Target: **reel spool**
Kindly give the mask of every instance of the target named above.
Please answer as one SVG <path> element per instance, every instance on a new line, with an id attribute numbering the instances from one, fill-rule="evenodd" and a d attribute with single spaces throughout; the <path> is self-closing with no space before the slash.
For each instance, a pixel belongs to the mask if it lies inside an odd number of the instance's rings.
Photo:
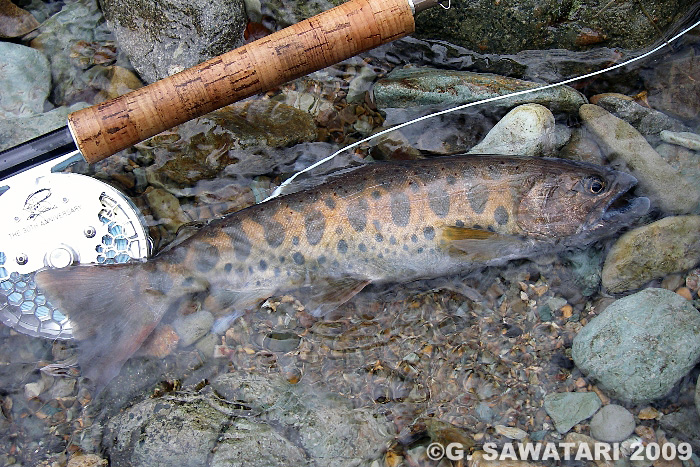
<path id="1" fill-rule="evenodd" d="M 47 267 L 62 267 L 85 263 L 108 264 L 124 263 L 133 260 L 142 260 L 148 257 L 151 247 L 140 213 L 132 203 L 120 192 L 107 184 L 87 176 L 69 173 L 52 173 L 48 168 L 37 174 L 37 167 L 0 182 L 0 321 L 19 332 L 33 336 L 55 339 L 73 339 L 73 329 L 69 318 L 49 302 L 34 281 L 35 272 Z"/>

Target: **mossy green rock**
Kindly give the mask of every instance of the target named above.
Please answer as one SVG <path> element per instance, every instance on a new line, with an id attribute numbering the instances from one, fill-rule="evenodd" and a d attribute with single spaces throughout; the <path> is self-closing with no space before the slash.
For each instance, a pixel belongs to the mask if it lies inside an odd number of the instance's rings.
<path id="1" fill-rule="evenodd" d="M 608 254 L 602 272 L 602 284 L 609 293 L 619 293 L 638 288 L 653 279 L 662 277 L 668 274 L 688 270 L 700 262 L 700 216 L 675 216 L 665 218 L 648 225 L 629 231 L 619 238 Z"/>
<path id="2" fill-rule="evenodd" d="M 428 68 L 407 68 L 394 70 L 385 78 L 376 83 L 373 90 L 374 99 L 378 108 L 401 108 L 419 106 L 444 105 L 456 105 L 474 102 L 519 91 L 537 89 L 542 84 L 486 73 L 479 73 Z M 559 86 L 554 88 L 506 98 L 502 100 L 495 101 L 494 105 L 510 108 L 518 105 L 530 103 L 540 104 L 555 112 L 559 111 L 571 113 L 577 112 L 580 106 L 587 102 L 586 98 L 573 88 L 566 86 Z"/>
<path id="3" fill-rule="evenodd" d="M 582 329 L 573 341 L 572 358 L 579 369 L 583 372 L 611 397 L 630 403 L 643 404 L 665 396 L 681 378 L 687 374 L 700 359 L 700 312 L 681 296 L 665 289 L 649 288 L 614 302 Z"/>
<path id="4" fill-rule="evenodd" d="M 601 406 L 601 401 L 598 395 L 592 392 L 580 393 L 574 392 L 570 393 L 560 393 L 548 394 L 544 400 L 544 406 L 545 410 L 552 420 L 558 432 L 563 434 L 569 431 L 578 423 L 592 416 L 596 413 Z"/>

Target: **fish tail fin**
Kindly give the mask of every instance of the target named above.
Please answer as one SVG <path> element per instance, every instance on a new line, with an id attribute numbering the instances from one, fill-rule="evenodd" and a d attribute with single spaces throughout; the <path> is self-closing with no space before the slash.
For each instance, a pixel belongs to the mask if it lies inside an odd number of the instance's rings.
<path id="1" fill-rule="evenodd" d="M 158 276 L 163 275 L 147 263 L 101 266 L 93 265 L 75 266 L 58 269 L 48 269 L 38 272 L 35 278 L 38 287 L 52 304 L 69 317 L 74 330 L 74 335 L 79 342 L 79 360 L 82 375 L 92 381 L 98 393 L 117 375 L 125 362 L 131 357 L 157 325 L 167 310 L 168 304 L 163 292 L 158 290 Z"/>

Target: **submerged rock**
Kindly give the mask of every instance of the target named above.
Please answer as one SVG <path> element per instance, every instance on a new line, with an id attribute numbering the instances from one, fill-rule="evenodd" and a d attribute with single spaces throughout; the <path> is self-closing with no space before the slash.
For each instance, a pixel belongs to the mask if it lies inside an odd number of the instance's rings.
<path id="1" fill-rule="evenodd" d="M 316 127 L 310 115 L 287 105 L 268 100 L 255 100 L 231 105 L 180 125 L 171 133 L 163 133 L 138 146 L 142 153 L 154 155 L 156 163 L 146 169 L 149 182 L 160 187 L 190 187 L 197 181 L 214 178 L 225 170 L 227 174 L 263 174 L 271 171 L 273 167 L 286 161 L 268 154 L 271 148 L 282 148 L 306 141 L 313 141 L 316 137 Z"/>
<path id="2" fill-rule="evenodd" d="M 636 426 L 634 416 L 626 409 L 620 405 L 610 404 L 601 408 L 593 417 L 590 424 L 591 435 L 599 441 L 610 442 L 620 442 L 626 439 L 633 433 Z"/>
<path id="3" fill-rule="evenodd" d="M 192 1 L 170 0 L 161 0 L 156 2 L 137 0 L 101 0 L 101 5 L 108 22 L 113 30 L 119 44 L 141 76 L 148 82 L 152 82 L 188 68 L 233 49 L 243 43 L 243 31 L 247 22 L 243 0 L 221 1 L 198 0 Z"/>
<path id="4" fill-rule="evenodd" d="M 679 121 L 657 110 L 644 106 L 631 97 L 625 95 L 614 93 L 607 93 L 591 97 L 591 103 L 600 106 L 617 117 L 627 122 L 643 135 L 654 146 L 660 139 L 660 133 L 665 130 L 676 131 L 688 131 L 688 128 Z"/>
<path id="5" fill-rule="evenodd" d="M 44 22 L 37 30 L 38 35 L 30 42 L 31 46 L 41 51 L 49 58 L 54 88 L 51 93 L 50 100 L 56 106 L 69 105 L 82 101 L 96 104 L 95 96 L 111 84 L 110 65 L 117 64 L 121 66 L 130 67 L 127 63 L 118 56 L 112 33 L 104 21 L 104 18 L 95 0 L 79 0 L 65 3 L 62 9 Z"/>
<path id="6" fill-rule="evenodd" d="M 450 106 L 458 105 L 521 91 L 539 88 L 542 84 L 491 74 L 486 74 L 461 71 L 441 70 L 429 68 L 407 68 L 393 70 L 387 77 L 378 81 L 373 88 L 374 100 L 379 108 L 396 108 L 439 105 Z M 513 107 L 521 104 L 532 103 L 541 104 L 555 111 L 574 113 L 586 100 L 584 96 L 569 86 L 560 86 L 550 89 L 531 92 L 498 100 L 490 104 L 500 107 Z"/>
<path id="7" fill-rule="evenodd" d="M 5 38 L 13 38 L 23 36 L 37 28 L 40 24 L 31 13 L 17 6 L 9 0 L 0 0 L 0 37 Z"/>
<path id="8" fill-rule="evenodd" d="M 552 155 L 554 148 L 554 138 L 555 120 L 548 108 L 538 104 L 526 104 L 517 107 L 512 110 L 498 122 L 482 141 L 470 150 L 468 154 L 495 154 L 533 156 L 545 156 Z"/>
<path id="9" fill-rule="evenodd" d="M 547 413 L 552 419 L 556 428 L 559 433 L 565 433 L 572 429 L 576 424 L 590 417 L 597 412 L 601 405 L 601 401 L 597 394 L 590 392 L 581 393 L 571 392 L 561 393 L 548 394 L 544 400 L 544 407 Z"/>
<path id="10" fill-rule="evenodd" d="M 654 23 L 650 22 L 644 9 L 632 0 L 620 0 L 604 6 L 582 2 L 562 2 L 551 0 L 530 0 L 514 3 L 494 2 L 490 0 L 476 0 L 468 2 L 451 2 L 451 9 L 432 8 L 418 15 L 416 19 L 416 36 L 448 41 L 474 50 L 502 54 L 531 49 L 549 49 L 556 47 L 574 50 L 584 50 L 597 45 L 612 47 L 638 48 L 651 44 L 662 37 L 669 28 L 693 6 L 691 0 L 676 0 L 655 4 L 654 15 L 659 19 Z M 343 0 L 270 0 L 263 3 L 263 13 L 277 18 L 281 24 L 292 24 L 343 2 Z"/>
<path id="11" fill-rule="evenodd" d="M 106 423 L 103 441 L 113 466 L 185 465 L 190 466 L 265 466 L 310 465 L 339 466 L 355 465 L 379 455 L 394 435 L 393 425 L 384 418 L 365 408 L 356 409 L 344 398 L 309 387 L 302 382 L 294 385 L 277 376 L 239 372 L 222 375 L 211 383 L 216 395 L 210 392 L 176 394 L 171 397 L 144 400 L 117 414 Z"/>
<path id="12" fill-rule="evenodd" d="M 667 163 L 649 144 L 643 136 L 628 123 L 618 118 L 597 105 L 587 104 L 580 107 L 580 115 L 586 126 L 595 137 L 606 157 L 615 163 L 625 165 L 628 169 L 639 181 L 639 190 L 652 199 L 652 203 L 669 213 L 682 214 L 693 212 L 700 204 L 700 188 L 691 183 L 682 176 L 680 172 Z"/>
<path id="13" fill-rule="evenodd" d="M 673 273 L 688 270 L 700 262 L 700 216 L 678 216 L 665 218 L 648 225 L 629 231 L 619 238 L 608 254 L 602 272 L 602 283 L 609 293 L 620 293 L 640 287 L 649 281 Z"/>
<path id="14" fill-rule="evenodd" d="M 2 96 L 0 100 L 0 117 L 14 118 L 19 117 L 26 117 L 44 112 L 45 103 L 51 88 L 51 74 L 47 57 L 35 49 L 21 45 L 7 42 L 0 42 L 0 89 L 2 89 Z"/>
<path id="15" fill-rule="evenodd" d="M 700 150 L 700 135 L 690 132 L 673 132 L 666 130 L 660 132 L 661 139 L 665 142 L 685 147 L 685 148 L 696 151 Z"/>
<path id="16" fill-rule="evenodd" d="M 576 365 L 608 395 L 625 402 L 643 404 L 665 396 L 681 378 L 687 374 L 700 359 L 700 313 L 687 301 L 679 295 L 667 290 L 650 288 L 616 301 L 584 327 L 574 339 L 572 349 L 572 356 Z"/>

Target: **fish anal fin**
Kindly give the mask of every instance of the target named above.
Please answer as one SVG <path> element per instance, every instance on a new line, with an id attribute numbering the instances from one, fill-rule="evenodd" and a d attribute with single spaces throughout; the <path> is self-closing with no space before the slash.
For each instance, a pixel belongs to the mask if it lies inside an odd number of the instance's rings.
<path id="1" fill-rule="evenodd" d="M 443 245 L 451 255 L 458 256 L 468 261 L 484 263 L 510 259 L 521 256 L 526 256 L 533 246 L 532 242 L 516 236 L 501 234 L 487 230 L 452 226 L 442 227 L 441 237 Z"/>
<path id="2" fill-rule="evenodd" d="M 301 298 L 306 307 L 314 316 L 319 317 L 324 316 L 336 309 L 351 299 L 372 281 L 364 278 L 346 277 L 333 279 L 327 279 L 320 281 L 316 281 L 312 286 L 305 288 Z"/>

